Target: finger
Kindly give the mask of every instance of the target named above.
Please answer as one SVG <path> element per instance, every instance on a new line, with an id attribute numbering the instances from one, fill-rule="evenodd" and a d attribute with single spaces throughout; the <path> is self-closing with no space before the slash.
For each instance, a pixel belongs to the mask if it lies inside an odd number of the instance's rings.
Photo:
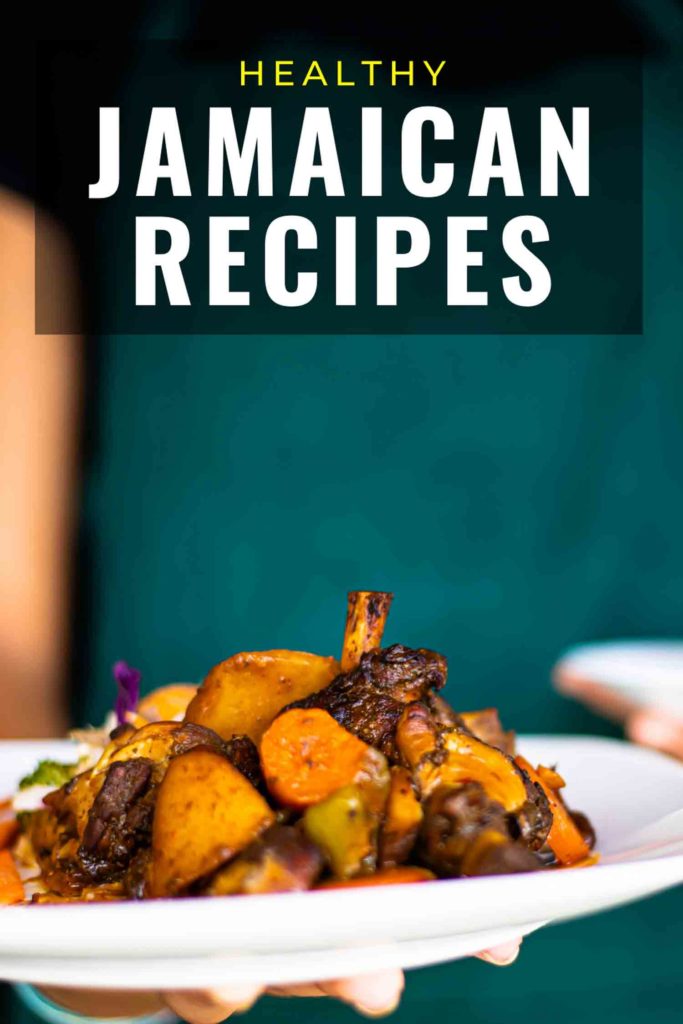
<path id="1" fill-rule="evenodd" d="M 678 758 L 683 759 L 683 721 L 670 718 L 662 712 L 647 709 L 634 713 L 627 722 L 627 734 L 633 741 L 659 750 Z"/>
<path id="2" fill-rule="evenodd" d="M 378 1017 L 391 1013 L 398 1006 L 404 986 L 403 972 L 399 969 L 389 969 L 389 970 L 321 983 L 320 987 L 324 992 L 352 1005 L 360 1013 L 369 1017 Z"/>
<path id="3" fill-rule="evenodd" d="M 606 686 L 577 675 L 572 670 L 563 668 L 561 664 L 554 669 L 553 680 L 558 691 L 580 701 L 597 713 L 618 723 L 622 723 L 631 715 L 641 710 L 639 705 Z"/>
<path id="4" fill-rule="evenodd" d="M 476 954 L 477 957 L 496 966 L 507 966 L 513 963 L 518 957 L 522 939 L 518 939 L 495 946 L 489 949 Z"/>
<path id="5" fill-rule="evenodd" d="M 244 984 L 236 984 L 219 989 L 164 992 L 166 1003 L 172 1011 L 189 1024 L 219 1024 L 235 1012 L 243 1012 L 253 1004 L 262 992 L 262 986 Z"/>

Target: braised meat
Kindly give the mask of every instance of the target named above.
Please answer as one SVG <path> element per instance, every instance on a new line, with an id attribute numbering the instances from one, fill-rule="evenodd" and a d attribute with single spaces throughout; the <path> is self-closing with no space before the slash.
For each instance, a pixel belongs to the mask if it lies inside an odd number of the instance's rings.
<path id="1" fill-rule="evenodd" d="M 139 847 L 149 844 L 154 807 L 153 763 L 143 758 L 115 763 L 108 770 L 103 784 L 93 804 L 77 856 L 85 873 L 94 881 L 112 880 L 126 868 L 133 854 Z"/>
<path id="2" fill-rule="evenodd" d="M 538 850 L 542 848 L 548 837 L 553 821 L 553 813 L 543 789 L 529 778 L 522 769 L 527 793 L 527 799 L 515 818 L 520 835 L 531 849 Z"/>
<path id="3" fill-rule="evenodd" d="M 247 735 L 237 735 L 228 740 L 224 740 L 212 729 L 196 724 L 187 722 L 179 726 L 174 738 L 173 756 L 178 756 L 200 747 L 205 747 L 225 755 L 238 770 L 259 790 L 263 790 L 264 784 L 257 747 Z"/>
<path id="4" fill-rule="evenodd" d="M 445 728 L 460 727 L 463 725 L 461 717 L 441 694 L 432 692 L 428 694 L 424 702 L 428 708 L 434 721 L 441 727 Z"/>
<path id="5" fill-rule="evenodd" d="M 372 650 L 362 655 L 359 666 L 350 672 L 339 675 L 324 689 L 292 704 L 286 710 L 295 707 L 324 709 L 342 725 L 394 761 L 400 760 L 395 740 L 395 729 L 406 705 L 423 699 L 433 690 L 439 689 L 445 684 L 447 671 L 446 659 L 438 653 L 424 649 L 412 649 L 396 643 L 388 648 Z"/>
<path id="6" fill-rule="evenodd" d="M 263 794 L 266 790 L 258 750 L 254 742 L 247 736 L 235 736 L 224 742 L 224 748 L 226 755 L 233 765 Z"/>
<path id="7" fill-rule="evenodd" d="M 185 722 L 175 731 L 172 756 L 179 756 L 199 747 L 207 748 L 224 755 L 256 788 L 263 790 L 264 784 L 257 747 L 247 735 L 237 735 L 228 740 L 224 740 L 212 729 L 195 723 Z"/>
<path id="8" fill-rule="evenodd" d="M 418 850 L 421 861 L 441 877 L 451 877 L 520 872 L 537 870 L 542 866 L 540 861 L 526 846 L 514 841 L 510 828 L 510 818 L 501 804 L 489 798 L 479 782 L 468 782 L 456 788 L 440 787 L 427 799 L 424 810 L 424 818 L 418 841 Z"/>
<path id="9" fill-rule="evenodd" d="M 173 745 L 172 750 L 173 756 L 184 754 L 198 747 L 206 747 L 222 754 L 225 749 L 224 742 L 218 734 L 211 729 L 197 724 L 185 722 L 177 727 L 173 734 Z"/>

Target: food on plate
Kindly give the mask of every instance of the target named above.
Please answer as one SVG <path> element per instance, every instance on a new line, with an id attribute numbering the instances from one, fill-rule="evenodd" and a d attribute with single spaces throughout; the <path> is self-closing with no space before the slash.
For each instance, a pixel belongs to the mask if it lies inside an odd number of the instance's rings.
<path id="1" fill-rule="evenodd" d="M 433 650 L 381 645 L 392 594 L 360 591 L 350 593 L 341 659 L 285 650 L 239 653 L 213 667 L 199 688 L 176 683 L 139 698 L 140 673 L 121 661 L 113 668 L 118 690 L 114 717 L 101 729 L 78 730 L 73 763 L 42 762 L 22 781 L 12 803 L 0 804 L 0 903 L 81 901 L 237 895 L 429 881 L 435 879 L 533 871 L 585 863 L 596 839 L 588 818 L 567 808 L 562 795 L 564 781 L 555 768 L 532 766 L 516 751 L 514 734 L 503 729 L 496 709 L 457 712 L 441 694 L 447 678 L 447 658 Z"/>

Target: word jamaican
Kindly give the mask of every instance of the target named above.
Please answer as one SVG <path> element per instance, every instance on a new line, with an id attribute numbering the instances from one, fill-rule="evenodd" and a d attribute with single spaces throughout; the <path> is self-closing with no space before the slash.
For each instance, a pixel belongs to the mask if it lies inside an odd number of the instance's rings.
<path id="1" fill-rule="evenodd" d="M 273 112 L 271 107 L 252 107 L 240 139 L 231 107 L 209 108 L 207 197 L 274 196 Z M 136 306 L 157 305 L 157 278 L 161 273 L 170 305 L 191 305 L 182 267 L 191 247 L 189 228 L 179 217 L 145 215 L 136 217 Z M 400 138 L 400 177 L 407 194 L 426 200 L 448 194 L 455 182 L 455 161 L 426 159 L 424 138 L 444 144 L 455 140 L 455 126 L 449 111 L 437 106 L 418 106 L 408 112 L 402 122 Z M 298 250 L 317 250 L 318 234 L 312 219 L 287 213 L 271 220 L 264 232 L 264 284 L 269 300 L 280 306 L 299 307 L 312 301 L 317 292 L 317 273 L 287 271 Z M 555 107 L 542 107 L 539 113 L 540 139 L 539 195 L 558 197 L 561 165 L 574 196 L 589 196 L 589 110 L 585 107 L 572 108 L 572 133 L 568 134 Z M 303 112 L 294 162 L 285 195 L 299 199 L 309 197 L 314 181 L 327 197 L 344 198 L 347 194 L 330 107 L 307 107 Z M 504 196 L 525 197 L 508 107 L 485 107 L 482 114 L 466 197 L 487 197 L 493 179 L 500 181 Z M 421 266 L 435 249 L 426 222 L 415 216 L 377 216 L 376 221 L 376 305 L 398 305 L 398 271 Z M 193 195 L 176 109 L 156 106 L 151 110 L 135 196 L 155 198 L 160 179 L 167 179 L 172 196 L 187 197 Z M 524 215 L 511 218 L 501 230 L 504 253 L 525 275 L 502 278 L 507 300 L 518 306 L 539 306 L 551 292 L 551 274 L 529 245 L 550 240 L 547 223 L 538 216 Z M 234 235 L 251 229 L 249 216 L 210 216 L 209 221 L 209 304 L 213 306 L 250 305 L 250 292 L 232 286 L 231 268 L 245 266 L 246 257 Z M 448 306 L 487 305 L 488 292 L 469 290 L 468 267 L 483 265 L 482 252 L 469 247 L 469 232 L 487 230 L 487 216 L 447 216 L 445 227 L 446 268 L 444 298 Z M 363 107 L 360 111 L 360 196 L 382 198 L 384 186 L 383 108 Z M 100 108 L 99 179 L 89 187 L 89 199 L 109 199 L 120 186 L 120 111 L 118 107 Z M 335 216 L 335 306 L 356 305 L 356 216 Z"/>

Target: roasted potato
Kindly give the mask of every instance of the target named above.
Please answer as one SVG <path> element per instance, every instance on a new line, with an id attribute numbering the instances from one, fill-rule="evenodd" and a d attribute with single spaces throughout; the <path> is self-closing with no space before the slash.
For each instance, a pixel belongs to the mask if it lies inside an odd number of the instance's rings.
<path id="1" fill-rule="evenodd" d="M 340 671 L 339 664 L 334 658 L 287 650 L 273 650 L 262 652 L 248 652 L 237 654 L 214 667 L 209 673 L 187 710 L 186 721 L 201 724 L 212 729 L 225 739 L 240 734 L 249 736 L 256 743 L 283 707 L 327 686 Z"/>
<path id="2" fill-rule="evenodd" d="M 158 791 L 152 838 L 152 854 L 148 895 L 155 897 L 173 896 L 179 894 L 229 860 L 250 844 L 263 830 L 273 823 L 274 815 L 266 802 L 244 776 L 221 754 L 201 747 L 172 759 Z"/>

